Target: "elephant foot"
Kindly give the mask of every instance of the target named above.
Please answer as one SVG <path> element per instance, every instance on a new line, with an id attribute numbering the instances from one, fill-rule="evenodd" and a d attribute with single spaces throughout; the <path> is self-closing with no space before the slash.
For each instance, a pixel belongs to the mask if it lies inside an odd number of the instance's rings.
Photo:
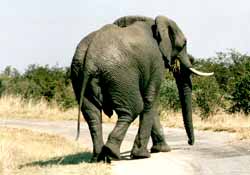
<path id="1" fill-rule="evenodd" d="M 170 152 L 171 150 L 171 149 L 167 143 L 163 143 L 165 144 L 157 144 L 152 146 L 151 149 L 151 153 L 166 152 Z"/>
<path id="2" fill-rule="evenodd" d="M 98 162 L 97 159 L 98 161 L 98 156 L 92 156 L 91 161 L 90 159 L 90 163 L 97 163 Z"/>
<path id="3" fill-rule="evenodd" d="M 104 145 L 100 154 L 99 154 L 97 158 L 97 162 L 111 163 L 111 160 L 119 160 L 120 158 L 120 156 L 119 149 L 116 148 L 115 150 L 115 146 L 111 145 L 105 145 L 105 147 Z"/>
<path id="4" fill-rule="evenodd" d="M 136 150 L 132 150 L 131 155 L 130 154 L 131 159 L 139 159 L 150 158 L 150 154 L 148 150 L 146 149 L 140 149 Z"/>
<path id="5" fill-rule="evenodd" d="M 105 154 L 100 154 L 97 158 L 96 162 L 92 162 L 95 163 L 101 162 L 110 164 L 111 162 L 111 157 L 109 155 Z"/>

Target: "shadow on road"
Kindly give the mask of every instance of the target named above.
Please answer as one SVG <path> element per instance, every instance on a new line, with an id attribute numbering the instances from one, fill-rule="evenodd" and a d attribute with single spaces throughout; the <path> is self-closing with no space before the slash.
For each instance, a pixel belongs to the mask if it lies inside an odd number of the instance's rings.
<path id="1" fill-rule="evenodd" d="M 84 153 L 80 153 L 68 155 L 59 157 L 55 157 L 47 160 L 41 160 L 32 162 L 22 165 L 20 165 L 20 169 L 25 167 L 32 166 L 38 166 L 42 167 L 46 166 L 61 165 L 74 165 L 79 164 L 83 162 L 87 163 L 91 163 L 90 162 L 92 155 L 92 153 L 88 152 L 82 152 Z"/>

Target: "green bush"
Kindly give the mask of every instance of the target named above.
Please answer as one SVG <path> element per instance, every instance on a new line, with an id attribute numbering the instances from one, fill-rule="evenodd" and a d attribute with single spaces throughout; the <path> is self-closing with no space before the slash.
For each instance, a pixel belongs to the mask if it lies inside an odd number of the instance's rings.
<path id="1" fill-rule="evenodd" d="M 199 109 L 200 113 L 201 111 L 200 117 L 203 119 L 207 118 L 211 115 L 213 115 L 216 113 L 217 109 L 223 105 L 222 100 L 221 102 L 222 97 L 219 90 L 219 87 L 216 81 L 215 77 L 197 77 L 197 76 L 193 78 L 193 106 Z"/>
<path id="2" fill-rule="evenodd" d="M 48 66 L 30 65 L 25 72 L 21 75 L 16 73 L 14 74 L 12 73 L 12 69 L 8 66 L 3 73 L 0 79 L 0 94 L 9 94 L 20 95 L 28 99 L 30 98 L 35 99 L 39 99 L 43 98 L 50 102 L 56 101 L 60 106 L 64 108 L 68 108 L 72 107 L 76 105 L 74 94 L 71 85 L 69 75 L 70 75 L 69 68 L 61 68 L 57 66 L 51 67 Z"/>
<path id="3" fill-rule="evenodd" d="M 167 79 L 163 81 L 160 91 L 160 103 L 162 108 L 163 106 L 164 110 L 169 110 L 178 111 L 180 108 L 180 104 L 178 90 L 176 85 L 175 80 L 171 79 Z"/>
<path id="4" fill-rule="evenodd" d="M 221 98 L 219 106 L 226 111 L 235 112 L 243 111 L 245 114 L 249 114 L 248 108 L 250 107 L 246 104 L 250 104 L 250 99 L 244 96 L 245 93 L 247 96 L 248 80 L 247 82 L 248 77 L 246 76 L 250 74 L 250 56 L 246 55 L 247 54 L 242 54 L 234 50 L 230 50 L 229 52 L 221 52 L 217 53 L 217 56 L 212 58 L 199 60 L 197 64 L 203 69 L 207 71 L 211 71 L 215 72 L 215 78 L 218 86 L 215 90 L 220 93 Z M 213 86 L 211 85 L 210 89 L 206 89 L 208 90 L 213 89 Z M 205 110 L 205 105 L 204 108 Z M 216 99 L 215 100 L 216 103 Z"/>
<path id="5" fill-rule="evenodd" d="M 246 74 L 239 79 L 235 85 L 235 88 L 232 94 L 232 98 L 233 104 L 230 109 L 231 112 L 239 112 L 243 111 L 247 116 L 250 112 L 250 74 Z"/>

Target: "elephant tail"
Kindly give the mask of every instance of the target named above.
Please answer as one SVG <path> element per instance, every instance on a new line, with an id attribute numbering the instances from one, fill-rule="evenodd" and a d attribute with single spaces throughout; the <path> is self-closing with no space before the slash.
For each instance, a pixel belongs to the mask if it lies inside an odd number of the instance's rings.
<path id="1" fill-rule="evenodd" d="M 77 128 L 77 132 L 76 139 L 74 140 L 78 140 L 80 135 L 80 124 L 81 110 L 83 105 L 84 107 L 84 98 L 85 92 L 89 79 L 90 75 L 88 71 L 87 70 L 86 65 L 88 46 L 86 52 L 84 56 L 82 68 L 79 72 L 80 73 L 79 77 L 82 77 L 82 83 L 80 87 L 80 93 L 79 93 L 80 95 L 78 103 L 79 103 L 78 113 Z"/>
<path id="2" fill-rule="evenodd" d="M 81 113 L 81 109 L 84 104 L 83 103 L 84 95 L 86 88 L 89 78 L 89 76 L 86 72 L 83 77 L 82 86 L 81 86 L 82 88 L 81 89 L 79 102 L 78 115 L 77 127 L 77 131 L 76 140 L 80 139 L 79 138 L 80 132 L 80 121 Z"/>
<path id="3" fill-rule="evenodd" d="M 80 131 L 80 125 L 81 109 L 83 105 L 84 107 L 83 101 L 84 103 L 84 96 L 86 88 L 89 78 L 89 74 L 84 71 L 83 72 L 83 79 L 80 93 L 79 104 L 78 113 L 77 128 L 77 132 L 76 139 L 74 140 L 78 140 L 79 139 Z"/>

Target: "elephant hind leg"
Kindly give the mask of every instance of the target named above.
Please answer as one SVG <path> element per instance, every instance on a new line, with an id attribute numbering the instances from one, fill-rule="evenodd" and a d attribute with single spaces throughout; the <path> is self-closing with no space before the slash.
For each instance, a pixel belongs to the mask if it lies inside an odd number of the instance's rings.
<path id="1" fill-rule="evenodd" d="M 134 142 L 133 148 L 131 153 L 131 157 L 134 158 L 145 158 L 150 157 L 150 155 L 147 149 L 147 147 L 151 133 L 152 129 L 157 125 L 154 125 L 154 119 L 157 113 L 156 110 L 156 99 L 159 93 L 160 86 L 161 82 L 161 79 L 155 78 L 156 79 L 152 79 L 148 86 L 148 87 L 143 95 L 144 109 L 140 115 L 140 119 L 138 132 Z M 158 74 L 155 75 L 158 77 Z"/>
<path id="2" fill-rule="evenodd" d="M 92 140 L 93 146 L 93 155 L 91 161 L 92 162 L 96 162 L 97 160 L 97 158 L 101 151 L 104 144 L 103 139 L 102 128 L 102 124 L 101 111 L 99 108 L 86 98 L 84 98 L 84 105 L 82 108 L 82 112 L 85 119 L 88 125 Z"/>
<path id="3" fill-rule="evenodd" d="M 151 110 L 145 111 L 140 115 L 140 124 L 139 128 L 138 133 L 135 140 L 131 154 L 131 158 L 135 159 L 146 158 L 150 157 L 150 155 L 147 149 L 147 147 L 150 135 L 152 139 L 153 145 L 151 149 L 151 153 L 162 152 L 168 152 L 171 150 L 170 148 L 165 141 L 164 133 L 160 123 L 159 117 L 157 114 L 155 106 L 150 109 Z"/>
<path id="4" fill-rule="evenodd" d="M 150 157 L 150 153 L 148 152 L 147 147 L 151 133 L 151 131 L 153 124 L 153 119 L 155 114 L 155 110 L 154 106 L 155 102 L 155 97 L 154 92 L 157 92 L 155 91 L 149 91 L 152 92 L 151 95 L 145 97 L 144 100 L 144 109 L 141 113 L 140 116 L 138 132 L 135 139 L 133 147 L 131 153 L 131 158 L 136 159 L 144 158 L 148 158 Z"/>
<path id="5" fill-rule="evenodd" d="M 128 128 L 135 118 L 136 117 L 131 117 L 131 115 L 126 112 L 124 113 L 125 112 L 121 112 L 123 113 L 117 112 L 118 116 L 118 119 L 116 124 L 114 128 L 110 134 L 109 135 L 107 142 L 103 148 L 101 153 L 98 159 L 98 161 L 103 161 L 109 163 L 110 160 L 113 159 L 120 159 L 120 147 L 123 140 L 128 129 Z"/>

